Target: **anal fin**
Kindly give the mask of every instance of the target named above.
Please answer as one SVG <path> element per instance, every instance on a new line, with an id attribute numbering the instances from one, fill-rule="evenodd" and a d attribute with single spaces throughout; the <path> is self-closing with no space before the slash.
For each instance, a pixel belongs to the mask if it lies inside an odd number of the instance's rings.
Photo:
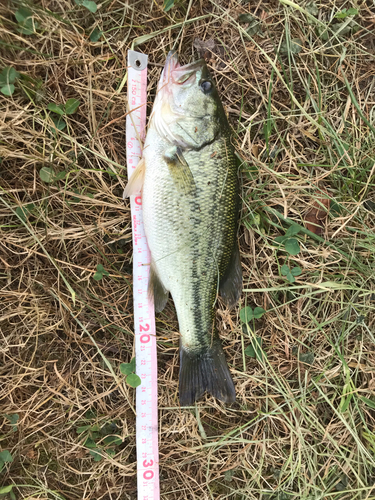
<path id="1" fill-rule="evenodd" d="M 184 194 L 194 194 L 196 189 L 195 182 L 191 171 L 189 166 L 184 157 L 181 148 L 178 146 L 174 146 L 167 149 L 165 152 L 163 157 L 169 167 L 169 171 L 178 191 Z"/>
<path id="2" fill-rule="evenodd" d="M 220 281 L 219 288 L 220 294 L 225 304 L 230 308 L 234 306 L 238 301 L 240 297 L 242 290 L 242 270 L 240 261 L 240 257 L 238 243 L 236 240 L 234 247 L 231 258 L 226 269 L 224 274 Z"/>
<path id="3" fill-rule="evenodd" d="M 164 308 L 167 302 L 169 294 L 169 290 L 166 290 L 159 277 L 155 268 L 154 263 L 151 263 L 149 279 L 148 290 L 148 295 L 153 298 L 154 302 L 155 312 L 161 312 Z"/>
<path id="4" fill-rule="evenodd" d="M 145 170 L 146 165 L 143 157 L 139 162 L 136 168 L 132 174 L 125 188 L 123 195 L 124 198 L 136 194 L 141 191 L 144 182 Z"/>

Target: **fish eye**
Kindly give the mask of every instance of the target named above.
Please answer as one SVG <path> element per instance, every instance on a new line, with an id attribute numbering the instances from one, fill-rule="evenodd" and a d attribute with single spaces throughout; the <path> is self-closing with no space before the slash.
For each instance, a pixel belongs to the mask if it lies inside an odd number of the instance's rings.
<path id="1" fill-rule="evenodd" d="M 202 91 L 206 94 L 210 92 L 212 89 L 212 83 L 208 80 L 201 82 L 200 87 Z"/>

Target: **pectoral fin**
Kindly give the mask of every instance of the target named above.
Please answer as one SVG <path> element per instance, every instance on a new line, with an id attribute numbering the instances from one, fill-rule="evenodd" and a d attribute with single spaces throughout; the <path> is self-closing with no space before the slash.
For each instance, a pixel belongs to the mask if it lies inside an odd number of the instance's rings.
<path id="1" fill-rule="evenodd" d="M 146 164 L 144 159 L 142 158 L 139 162 L 135 170 L 132 174 L 125 188 L 123 195 L 124 198 L 129 196 L 134 195 L 140 192 L 143 186 L 145 173 Z"/>
<path id="2" fill-rule="evenodd" d="M 148 289 L 148 295 L 154 299 L 155 312 L 161 312 L 164 308 L 168 299 L 169 293 L 165 288 L 160 279 L 155 268 L 154 263 L 151 263 L 149 280 Z"/>
<path id="3" fill-rule="evenodd" d="M 194 194 L 196 187 L 194 179 L 191 171 L 189 166 L 184 157 L 181 148 L 178 146 L 173 146 L 165 151 L 164 158 L 169 168 L 169 171 L 177 188 L 181 193 L 186 194 Z"/>
<path id="4" fill-rule="evenodd" d="M 222 278 L 221 278 L 219 286 L 220 294 L 225 304 L 230 308 L 234 306 L 238 301 L 242 291 L 242 270 L 240 261 L 240 257 L 238 243 L 236 242 L 233 250 L 232 255 L 226 270 Z"/>

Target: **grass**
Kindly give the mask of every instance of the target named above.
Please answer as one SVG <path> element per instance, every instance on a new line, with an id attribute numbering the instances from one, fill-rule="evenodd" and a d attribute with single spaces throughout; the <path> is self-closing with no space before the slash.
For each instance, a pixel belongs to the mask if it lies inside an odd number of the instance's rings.
<path id="1" fill-rule="evenodd" d="M 237 389 L 237 402 L 227 407 L 209 397 L 188 410 L 178 408 L 178 326 L 172 301 L 157 318 L 158 345 L 161 497 L 165 499 L 344 500 L 375 500 L 375 350 L 374 346 L 375 272 L 375 181 L 374 14 L 369 2 L 340 1 L 316 2 L 178 2 L 165 14 L 160 2 L 105 0 L 94 13 L 70 0 L 42 0 L 33 2 L 9 1 L 0 5 L 0 70 L 11 65 L 18 72 L 11 95 L 0 94 L 0 285 L 0 497 L 34 499 L 136 499 L 135 391 L 127 385 L 119 367 L 133 358 L 131 231 L 129 206 L 121 201 L 125 180 L 126 53 L 132 45 L 149 54 L 149 109 L 167 50 L 174 46 L 185 63 L 197 56 L 193 41 L 214 39 L 208 60 L 234 132 L 234 142 L 241 161 L 242 211 L 239 237 L 245 284 L 239 307 L 229 312 L 219 303 L 216 318 Z M 244 307 L 263 308 L 266 313 L 243 324 L 239 311 Z M 299 250 L 294 256 L 280 238 L 291 228 Z M 281 270 L 284 265 L 301 270 L 292 283 Z M 14 14 L 22 6 L 32 11 L 32 20 Z M 67 102 L 80 104 L 72 113 L 59 114 Z"/>

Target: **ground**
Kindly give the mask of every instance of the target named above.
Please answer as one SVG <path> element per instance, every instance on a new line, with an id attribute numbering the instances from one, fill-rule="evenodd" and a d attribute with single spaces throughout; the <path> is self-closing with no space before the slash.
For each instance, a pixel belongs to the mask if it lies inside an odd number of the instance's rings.
<path id="1" fill-rule="evenodd" d="M 219 302 L 216 319 L 236 387 L 237 403 L 226 406 L 209 396 L 188 410 L 178 404 L 178 326 L 172 300 L 157 317 L 161 499 L 215 499 L 298 500 L 375 499 L 375 356 L 374 335 L 375 283 L 375 89 L 374 5 L 370 0 L 313 2 L 271 1 L 168 1 L 165 6 L 158 0 L 137 2 L 52 0 L 20 1 L 2 0 L 0 8 L 0 260 L 0 498 L 113 500 L 136 499 L 135 390 L 126 383 L 119 366 L 133 357 L 132 250 L 129 204 L 121 199 L 126 179 L 125 135 L 127 51 L 132 46 L 149 55 L 149 109 L 166 54 L 174 46 L 184 63 L 202 54 L 206 57 L 233 130 L 233 140 L 239 156 L 242 206 L 239 235 L 244 284 L 240 305 L 230 312 Z"/>

